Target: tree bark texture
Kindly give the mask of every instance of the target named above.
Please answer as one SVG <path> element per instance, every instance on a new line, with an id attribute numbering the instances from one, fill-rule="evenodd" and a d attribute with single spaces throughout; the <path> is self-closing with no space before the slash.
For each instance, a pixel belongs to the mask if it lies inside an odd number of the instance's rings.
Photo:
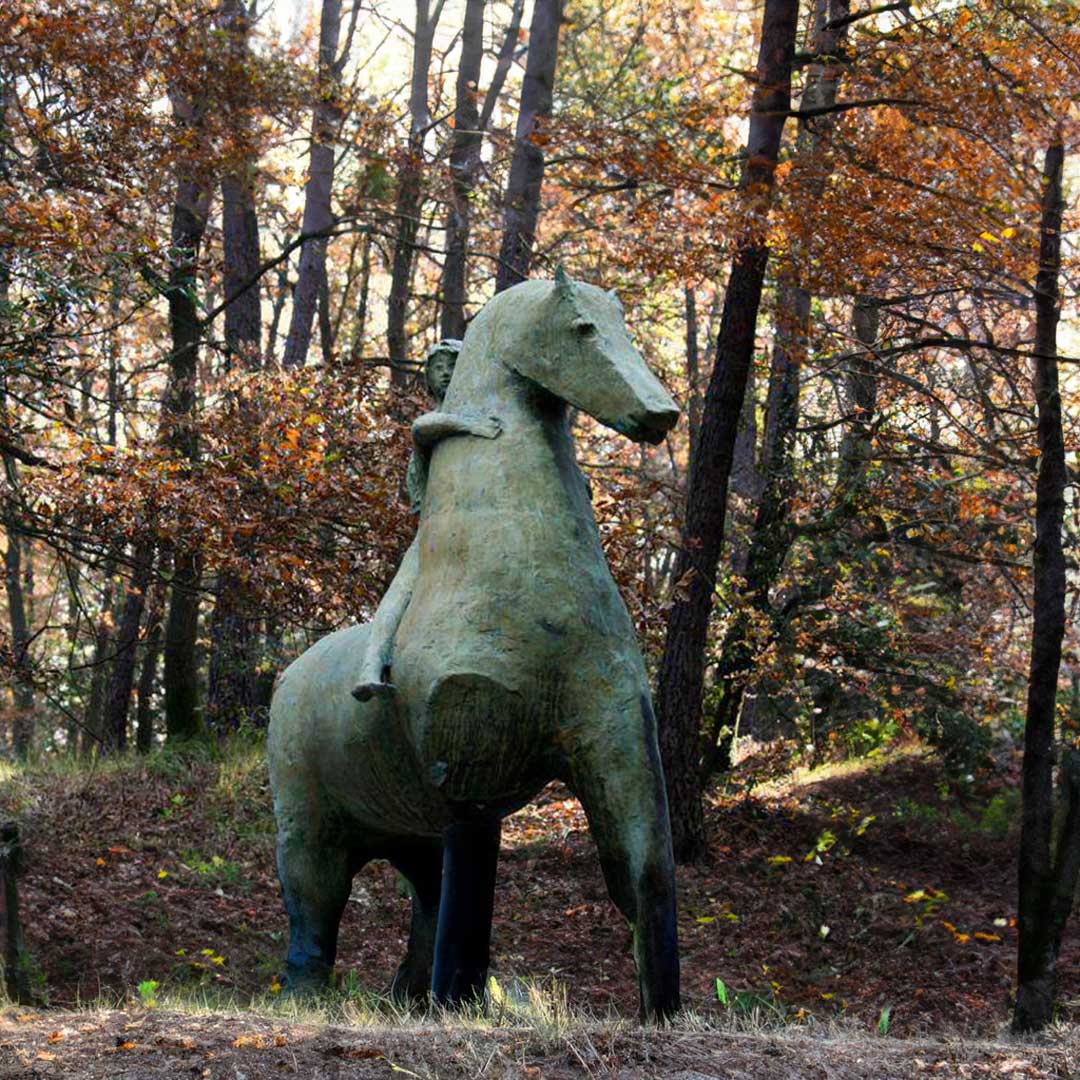
<path id="1" fill-rule="evenodd" d="M 687 405 L 688 437 L 688 460 L 693 460 L 700 423 L 700 417 L 702 406 L 701 383 L 701 364 L 697 302 L 694 287 L 687 285 L 684 290 L 686 338 L 686 366 L 688 390 Z"/>
<path id="2" fill-rule="evenodd" d="M 810 312 L 810 294 L 789 284 L 780 286 L 765 437 L 762 454 L 765 481 L 751 531 L 744 573 L 746 581 L 743 606 L 732 619 L 724 635 L 717 670 L 715 702 L 706 719 L 707 730 L 702 760 L 704 780 L 731 767 L 732 752 L 748 681 L 761 643 L 753 640 L 753 628 L 771 615 L 769 592 L 781 569 L 794 538 L 787 519 L 791 496 L 796 427 L 798 422 L 800 377 L 806 350 L 806 333 Z"/>
<path id="3" fill-rule="evenodd" d="M 500 50 L 495 71 L 480 108 L 478 86 L 483 54 L 483 32 L 484 0 L 468 0 L 462 32 L 462 51 L 456 88 L 454 132 L 449 165 L 453 197 L 446 219 L 446 252 L 442 274 L 442 310 L 441 333 L 444 338 L 463 338 L 467 324 L 466 313 L 469 245 L 472 205 L 482 168 L 481 155 L 482 143 L 514 56 L 525 0 L 515 0 Z"/>
<path id="4" fill-rule="evenodd" d="M 9 508 L 4 511 L 2 520 L 6 541 L 4 560 L 5 585 L 15 670 L 12 688 L 14 711 L 12 723 L 12 750 L 17 758 L 25 760 L 32 746 L 34 698 L 28 651 L 31 638 L 23 580 L 23 541 L 15 513 Z M 14 493 L 17 480 L 17 462 L 6 454 L 3 461 L 9 486 Z"/>
<path id="5" fill-rule="evenodd" d="M 17 758 L 25 759 L 32 745 L 34 696 L 30 676 L 28 652 L 30 634 L 22 572 L 23 562 L 23 543 L 13 502 L 18 486 L 18 464 L 14 457 L 5 452 L 0 457 L 6 483 L 12 502 L 0 506 L 0 521 L 4 528 L 6 543 L 4 562 L 5 586 L 15 667 L 13 694 L 12 750 Z M 6 80 L 0 78 L 0 178 L 7 180 L 9 151 L 7 116 L 8 86 Z M 11 274 L 6 252 L 0 251 L 0 307 L 7 304 Z M 0 380 L 0 421 L 7 427 L 6 386 Z"/>
<path id="6" fill-rule="evenodd" d="M 1047 152 L 1044 164 L 1039 263 L 1035 287 L 1036 322 L 1034 368 L 1039 460 L 1036 494 L 1036 536 L 1034 548 L 1034 605 L 1022 783 L 1023 810 L 1018 873 L 1018 985 L 1012 1028 L 1019 1033 L 1041 1030 L 1052 1018 L 1055 989 L 1055 971 L 1061 931 L 1055 928 L 1055 915 L 1063 924 L 1071 906 L 1077 867 L 1069 865 L 1072 881 L 1062 880 L 1063 867 L 1051 854 L 1054 802 L 1052 781 L 1057 694 L 1065 619 L 1066 565 L 1063 536 L 1067 472 L 1063 433 L 1062 407 L 1058 384 L 1057 335 L 1061 249 L 1063 145 L 1060 130 Z M 1062 775 L 1070 793 L 1077 783 L 1075 753 L 1070 753 Z M 1077 803 L 1074 795 L 1061 838 L 1068 845 L 1068 829 L 1076 830 Z"/>
<path id="7" fill-rule="evenodd" d="M 774 350 L 767 396 L 758 475 L 763 485 L 749 540 L 744 572 L 748 583 L 745 598 L 749 605 L 734 618 L 724 634 L 717 674 L 718 685 L 714 704 L 707 719 L 707 735 L 703 758 L 704 778 L 729 769 L 742 708 L 750 704 L 745 693 L 759 645 L 750 641 L 753 624 L 768 623 L 772 614 L 769 593 L 784 564 L 795 535 L 787 520 L 794 461 L 794 437 L 799 414 L 799 382 L 806 353 L 812 298 L 788 269 L 779 274 Z M 816 55 L 835 58 L 846 35 L 846 25 L 842 21 L 849 12 L 850 0 L 817 0 L 810 49 Z M 835 104 L 840 65 L 827 62 L 811 64 L 798 111 L 802 114 Z M 796 145 L 798 155 L 814 155 L 827 142 L 835 121 L 829 115 L 812 120 L 803 118 Z M 824 168 L 810 191 L 820 195 L 826 180 Z M 871 348 L 876 340 L 876 325 L 867 339 Z M 855 321 L 857 333 L 861 325 L 857 315 Z"/>
<path id="8" fill-rule="evenodd" d="M 114 653 L 105 695 L 102 729 L 105 749 L 124 750 L 127 744 L 127 721 L 135 677 L 139 632 L 153 570 L 154 544 L 145 538 L 137 544 L 133 553 L 134 568 L 126 590 L 123 607 L 114 638 Z"/>
<path id="9" fill-rule="evenodd" d="M 723 536 L 734 447 L 755 340 L 756 324 L 768 256 L 764 234 L 785 117 L 789 109 L 791 75 L 798 10 L 798 0 L 766 0 L 745 164 L 740 182 L 750 218 L 750 229 L 733 258 L 718 335 L 716 361 L 705 396 L 697 446 L 690 473 L 686 519 L 674 577 L 677 583 L 659 673 L 656 699 L 662 753 L 672 813 L 673 844 L 677 861 L 688 862 L 700 856 L 705 848 L 701 774 L 698 759 L 707 636 Z"/>
<path id="10" fill-rule="evenodd" d="M 19 829 L 14 821 L 6 821 L 0 827 L 0 934 L 3 940 L 5 990 L 10 1001 L 26 1004 L 33 1003 L 30 981 L 31 966 L 25 944 L 18 899 L 18 877 L 22 861 L 22 849 Z"/>
<path id="11" fill-rule="evenodd" d="M 442 277 L 442 310 L 441 333 L 444 338 L 463 338 L 466 325 L 465 313 L 468 245 L 470 229 L 470 203 L 480 170 L 482 139 L 478 88 L 483 55 L 484 13 L 486 0 L 466 0 L 460 60 L 455 95 L 454 129 L 449 162 L 453 197 L 446 221 L 446 249 Z"/>
<path id="12" fill-rule="evenodd" d="M 179 460 L 189 465 L 197 460 L 199 447 L 194 418 L 197 397 L 198 357 L 201 328 L 196 296 L 198 255 L 206 226 L 212 190 L 209 180 L 195 169 L 182 172 L 178 179 L 173 209 L 169 277 L 167 293 L 171 339 L 168 380 L 162 403 L 162 417 L 165 441 Z M 166 728 L 170 739 L 188 739 L 198 732 L 198 674 L 196 644 L 199 609 L 200 564 L 197 552 L 181 547 L 174 554 L 172 586 L 164 643 Z M 174 110 L 181 122 L 197 131 L 204 106 L 174 99 Z"/>
<path id="13" fill-rule="evenodd" d="M 256 275 L 259 265 L 259 226 L 255 203 L 254 177 L 256 165 L 252 151 L 235 172 L 222 178 L 224 279 L 226 284 L 225 343 L 227 356 L 235 357 L 242 370 L 255 371 L 261 367 L 261 305 L 257 288 L 238 291 Z M 257 621 L 256 606 L 244 573 L 230 566 L 218 571 L 210 630 L 210 650 L 206 713 L 207 726 L 221 733 L 235 729 L 252 714 L 255 678 L 253 650 L 254 627 Z M 234 56 L 241 65 L 248 60 L 248 24 L 241 0 L 228 0 L 222 9 Z M 242 394 L 234 401 L 248 428 L 257 421 L 252 404 Z M 240 541 L 238 554 L 250 562 L 249 546 Z M 258 474 L 257 460 L 247 462 L 253 474 Z"/>
<path id="14" fill-rule="evenodd" d="M 540 197 L 545 164 L 543 147 L 545 121 L 551 118 L 563 0 L 536 0 L 529 35 L 529 47 L 515 132 L 515 147 L 505 194 L 503 230 L 496 281 L 496 293 L 528 278 L 540 207 Z"/>
<path id="15" fill-rule="evenodd" d="M 81 754 L 87 757 L 106 748 L 106 738 L 104 730 L 105 696 L 112 657 L 113 627 L 113 611 L 115 591 L 114 577 L 115 571 L 114 561 L 110 558 L 104 566 L 105 586 L 102 595 L 100 611 L 94 635 L 94 651 L 90 670 L 91 684 L 81 732 Z"/>
<path id="16" fill-rule="evenodd" d="M 416 18 L 414 31 L 410 96 L 410 130 L 403 163 L 398 176 L 398 191 L 395 206 L 395 234 L 387 312 L 387 343 L 394 385 L 403 386 L 406 382 L 409 351 L 406 328 L 411 279 L 422 205 L 425 162 L 424 155 L 424 140 L 431 123 L 428 95 L 428 83 L 434 34 L 442 9 L 442 0 L 437 0 L 434 12 L 430 10 L 429 0 L 416 0 Z"/>
<path id="17" fill-rule="evenodd" d="M 329 231 L 333 225 L 332 196 L 335 161 L 335 146 L 341 122 L 340 77 L 348 53 L 338 57 L 341 22 L 341 0 L 323 0 L 320 23 L 318 96 L 313 111 L 312 135 L 301 232 L 307 237 L 301 246 L 298 277 L 293 296 L 292 316 L 284 350 L 283 365 L 286 369 L 300 367 L 306 363 L 319 296 L 320 284 L 324 276 Z"/>
<path id="18" fill-rule="evenodd" d="M 140 754 L 149 753 L 153 746 L 154 734 L 154 712 L 152 704 L 160 656 L 163 631 L 163 618 L 167 593 L 167 587 L 164 576 L 171 560 L 168 554 L 163 551 L 157 577 L 151 587 L 146 620 L 146 630 L 137 688 L 136 727 L 136 748 Z"/>

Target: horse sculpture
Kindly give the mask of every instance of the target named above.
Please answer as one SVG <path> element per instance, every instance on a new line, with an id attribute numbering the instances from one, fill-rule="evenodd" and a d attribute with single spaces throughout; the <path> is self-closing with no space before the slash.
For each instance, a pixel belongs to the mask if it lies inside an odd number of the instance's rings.
<path id="1" fill-rule="evenodd" d="M 328 635 L 291 664 L 277 684 L 271 709 L 269 758 L 278 834 L 278 870 L 291 927 L 285 980 L 292 990 L 325 984 L 335 961 L 338 927 L 355 874 L 370 859 L 387 858 L 410 883 L 414 899 L 409 944 L 392 989 L 394 995 L 456 1005 L 482 996 L 486 986 L 494 886 L 501 818 L 526 804 L 552 779 L 562 779 L 583 804 L 612 899 L 631 924 L 643 1018 L 664 1018 L 680 1008 L 674 879 L 667 802 L 646 675 L 629 616 L 606 565 L 585 479 L 577 467 L 568 422 L 568 405 L 635 440 L 659 443 L 678 418 L 678 407 L 632 346 L 615 293 L 568 280 L 560 271 L 554 281 L 526 281 L 494 297 L 470 324 L 442 409 L 416 421 L 413 437 L 431 456 L 418 533 L 409 555 L 411 593 L 394 637 L 390 692 L 357 702 L 351 695 L 367 645 L 369 626 L 356 626 Z"/>

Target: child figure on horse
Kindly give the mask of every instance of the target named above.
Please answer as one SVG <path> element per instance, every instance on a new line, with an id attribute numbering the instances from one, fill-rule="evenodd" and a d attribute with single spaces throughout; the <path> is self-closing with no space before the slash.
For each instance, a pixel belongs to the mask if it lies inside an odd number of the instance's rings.
<path id="1" fill-rule="evenodd" d="M 374 697 L 392 695 L 395 689 L 390 679 L 393 644 L 397 629 L 411 598 L 418 567 L 415 539 L 404 558 L 372 621 L 368 647 L 363 662 L 360 680 L 352 692 L 356 700 L 367 701 Z M 461 340 L 446 338 L 430 348 L 425 362 L 424 373 L 426 385 L 437 406 L 441 405 L 448 389 L 462 344 Z M 419 515 L 427 482 L 431 443 L 415 442 L 406 473 L 406 488 L 412 512 Z"/>

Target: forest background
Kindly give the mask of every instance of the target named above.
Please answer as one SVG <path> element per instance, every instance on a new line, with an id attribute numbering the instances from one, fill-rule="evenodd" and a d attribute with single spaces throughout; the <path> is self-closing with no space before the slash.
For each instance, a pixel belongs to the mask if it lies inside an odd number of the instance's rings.
<path id="1" fill-rule="evenodd" d="M 1076 306 L 1075 188 L 1080 52 L 1075 4 L 1018 0 L 873 4 L 667 0 L 318 4 L 316 10 L 229 0 L 74 0 L 63 5 L 20 0 L 0 14 L 0 501 L 5 566 L 0 727 L 13 758 L 96 757 L 258 733 L 280 668 L 328 629 L 370 616 L 415 528 L 402 494 L 411 419 L 428 406 L 418 371 L 429 346 L 457 336 L 493 291 L 562 266 L 574 277 L 619 292 L 636 345 L 684 406 L 684 422 L 659 448 L 637 447 L 581 416 L 573 424 L 605 547 L 653 672 L 678 858 L 700 862 L 710 847 L 705 795 L 744 757 L 754 777 L 917 745 L 932 748 L 948 797 L 963 800 L 1004 779 L 1014 786 L 1025 744 L 1024 848 L 1057 955 L 1078 861 L 1073 747 L 1080 721 L 1075 605 Z M 1051 777 L 1055 745 L 1062 765 L 1057 831 Z"/>

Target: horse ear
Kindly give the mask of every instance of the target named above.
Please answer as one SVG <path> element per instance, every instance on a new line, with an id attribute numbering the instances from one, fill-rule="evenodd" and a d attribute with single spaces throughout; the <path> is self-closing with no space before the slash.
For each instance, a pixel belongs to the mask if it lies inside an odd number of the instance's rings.
<path id="1" fill-rule="evenodd" d="M 570 299 L 573 295 L 573 282 L 566 273 L 561 264 L 559 264 L 556 269 L 554 278 L 558 295 L 560 299 Z"/>

